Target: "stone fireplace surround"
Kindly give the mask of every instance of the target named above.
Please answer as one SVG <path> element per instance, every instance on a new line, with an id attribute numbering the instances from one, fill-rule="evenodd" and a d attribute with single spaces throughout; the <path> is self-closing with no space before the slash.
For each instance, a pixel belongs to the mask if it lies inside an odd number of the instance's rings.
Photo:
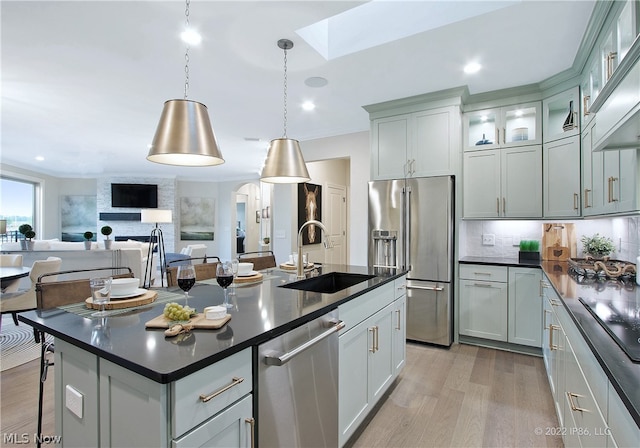
<path id="1" fill-rule="evenodd" d="M 166 252 L 174 252 L 177 221 L 179 214 L 176 197 L 177 182 L 174 178 L 119 177 L 97 178 L 97 195 L 96 202 L 98 217 L 97 224 L 98 240 L 105 238 L 99 232 L 101 227 L 105 225 L 112 227 L 113 232 L 110 238 L 118 241 L 133 239 L 140 241 L 144 238 L 148 241 L 155 224 L 145 223 L 140 222 L 141 209 L 129 208 L 115 208 L 111 206 L 111 183 L 158 184 L 158 209 L 172 210 L 173 219 L 172 223 L 159 224 L 162 230 Z"/>

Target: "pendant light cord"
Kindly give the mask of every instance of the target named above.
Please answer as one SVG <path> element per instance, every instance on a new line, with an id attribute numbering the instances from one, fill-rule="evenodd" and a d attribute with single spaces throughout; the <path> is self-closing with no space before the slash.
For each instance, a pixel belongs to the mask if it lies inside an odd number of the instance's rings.
<path id="1" fill-rule="evenodd" d="M 284 102 L 284 117 L 283 115 L 284 123 L 284 131 L 283 138 L 287 139 L 287 49 L 285 45 L 284 50 L 284 96 L 283 94 Z"/>
<path id="2" fill-rule="evenodd" d="M 185 101 L 188 95 L 189 85 L 189 51 L 190 47 L 188 43 L 187 44 L 185 54 L 185 75 L 184 96 Z M 189 30 L 190 23 L 189 20 L 189 12 L 190 0 L 186 0 L 186 4 L 185 15 L 186 19 L 185 24 L 185 30 Z"/>

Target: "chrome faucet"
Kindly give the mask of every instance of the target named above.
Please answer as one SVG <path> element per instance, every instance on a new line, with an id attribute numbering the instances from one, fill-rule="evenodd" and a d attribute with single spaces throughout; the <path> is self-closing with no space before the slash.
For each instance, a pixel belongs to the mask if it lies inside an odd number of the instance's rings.
<path id="1" fill-rule="evenodd" d="M 332 248 L 333 244 L 328 235 L 328 231 L 324 225 L 320 221 L 314 220 L 310 220 L 303 223 L 298 232 L 297 241 L 298 254 L 297 267 L 297 279 L 301 279 L 305 278 L 304 273 L 304 264 L 302 250 L 302 233 L 303 229 L 309 225 L 316 225 L 321 228 L 324 232 L 325 237 L 323 243 L 325 248 Z"/>

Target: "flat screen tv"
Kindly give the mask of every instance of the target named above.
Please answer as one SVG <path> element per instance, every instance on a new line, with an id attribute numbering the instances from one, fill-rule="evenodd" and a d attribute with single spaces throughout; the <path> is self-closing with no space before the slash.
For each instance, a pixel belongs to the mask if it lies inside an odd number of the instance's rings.
<path id="1" fill-rule="evenodd" d="M 149 184 L 114 184 L 111 184 L 112 207 L 143 208 L 158 208 L 157 193 L 157 185 Z"/>

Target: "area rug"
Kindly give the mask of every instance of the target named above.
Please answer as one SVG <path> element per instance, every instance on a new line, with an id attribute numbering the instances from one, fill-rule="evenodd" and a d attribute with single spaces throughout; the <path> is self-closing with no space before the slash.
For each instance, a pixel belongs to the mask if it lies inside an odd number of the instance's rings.
<path id="1" fill-rule="evenodd" d="M 0 333 L 0 371 L 5 371 L 33 360 L 39 358 L 40 354 L 40 344 L 35 342 L 34 337 L 33 328 L 23 323 L 16 327 L 13 321 L 11 315 L 3 315 Z M 52 340 L 52 336 L 48 335 L 47 338 Z"/>

